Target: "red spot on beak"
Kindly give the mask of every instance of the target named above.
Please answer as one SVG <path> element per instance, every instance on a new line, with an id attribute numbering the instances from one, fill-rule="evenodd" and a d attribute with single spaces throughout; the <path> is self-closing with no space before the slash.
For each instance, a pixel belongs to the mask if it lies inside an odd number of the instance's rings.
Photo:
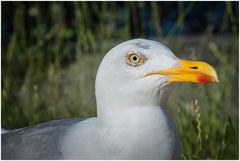
<path id="1" fill-rule="evenodd" d="M 208 76 L 204 75 L 200 75 L 198 78 L 198 82 L 201 83 L 210 83 L 211 82 L 211 78 Z"/>

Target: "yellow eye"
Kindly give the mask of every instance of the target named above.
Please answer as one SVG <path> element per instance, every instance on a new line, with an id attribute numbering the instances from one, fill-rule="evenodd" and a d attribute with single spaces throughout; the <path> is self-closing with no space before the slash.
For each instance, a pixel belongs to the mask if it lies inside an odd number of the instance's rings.
<path id="1" fill-rule="evenodd" d="M 136 66 L 142 64 L 144 59 L 143 58 L 142 56 L 134 52 L 132 52 L 128 54 L 127 57 L 127 64 L 129 65 Z"/>

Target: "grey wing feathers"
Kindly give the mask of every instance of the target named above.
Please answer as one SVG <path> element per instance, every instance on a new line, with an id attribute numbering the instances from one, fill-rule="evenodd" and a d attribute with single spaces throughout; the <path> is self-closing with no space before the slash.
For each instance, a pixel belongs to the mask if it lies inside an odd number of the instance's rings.
<path id="1" fill-rule="evenodd" d="M 15 159 L 32 159 L 30 160 L 37 159 L 61 159 L 62 155 L 59 148 L 60 146 L 60 141 L 61 137 L 65 134 L 68 128 L 72 125 L 85 119 L 64 119 L 62 120 L 56 120 L 45 123 L 39 124 L 35 126 L 15 130 L 5 133 L 1 135 L 1 152 L 2 159 L 8 159 L 6 160 Z"/>

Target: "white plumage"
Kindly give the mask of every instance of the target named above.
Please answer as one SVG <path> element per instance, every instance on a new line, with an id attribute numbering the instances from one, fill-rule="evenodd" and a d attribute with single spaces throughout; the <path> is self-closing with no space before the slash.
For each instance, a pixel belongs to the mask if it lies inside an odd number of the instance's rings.
<path id="1" fill-rule="evenodd" d="M 8 133 L 3 137 L 2 152 L 3 159 L 15 158 L 18 159 L 106 159 L 180 159 L 180 147 L 178 135 L 173 124 L 166 113 L 164 106 L 169 92 L 168 88 L 171 83 L 168 76 L 156 71 L 161 71 L 178 68 L 181 64 L 178 58 L 165 46 L 159 42 L 141 39 L 134 39 L 118 45 L 109 51 L 103 59 L 97 73 L 95 89 L 96 93 L 97 107 L 97 117 L 86 119 L 82 121 L 76 120 L 74 121 L 64 120 L 57 122 L 48 123 L 34 127 L 23 129 L 21 133 L 16 131 Z M 20 149 L 29 145 L 24 145 L 22 139 L 32 146 L 31 152 Z M 46 150 L 47 145 L 56 145 Z M 189 67 L 192 72 L 197 67 Z M 200 81 L 207 81 L 201 77 Z M 43 138 L 36 140 L 36 137 Z M 16 140 L 14 143 L 9 140 Z M 171 72 L 171 76 L 176 73 Z M 10 157 L 10 153 L 15 157 Z M 34 135 L 29 134 L 34 132 Z"/>
<path id="2" fill-rule="evenodd" d="M 177 159 L 180 155 L 180 150 L 178 138 L 173 125 L 167 115 L 164 108 L 160 104 L 165 98 L 166 93 L 165 89 L 169 83 L 166 82 L 165 76 L 159 76 L 145 77 L 146 74 L 155 71 L 168 68 L 178 64 L 178 59 L 174 56 L 170 50 L 158 42 L 140 39 L 134 39 L 121 44 L 113 48 L 103 59 L 97 73 L 96 84 L 97 111 L 97 118 L 88 119 L 73 126 L 64 139 L 62 150 L 66 159 L 156 159 Z M 145 59 L 142 65 L 136 66 L 131 66 L 126 63 L 126 55 L 130 52 L 140 53 Z"/>

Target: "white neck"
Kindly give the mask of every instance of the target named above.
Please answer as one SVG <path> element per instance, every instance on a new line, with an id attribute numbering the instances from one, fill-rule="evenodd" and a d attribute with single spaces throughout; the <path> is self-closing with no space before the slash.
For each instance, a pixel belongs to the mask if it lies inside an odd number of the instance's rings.
<path id="1" fill-rule="evenodd" d="M 100 113 L 98 113 L 98 117 L 97 118 L 102 125 L 103 126 L 113 126 L 116 124 L 126 124 L 130 126 L 130 125 L 135 124 L 139 124 L 143 122 L 155 122 L 161 123 L 164 118 L 166 114 L 165 109 L 161 107 L 158 106 L 154 107 L 137 107 L 131 106 L 133 107 L 126 107 L 128 108 L 122 107 L 114 107 L 108 108 L 106 107 L 104 108 L 109 110 L 104 110 L 104 112 Z"/>
<path id="2" fill-rule="evenodd" d="M 171 122 L 164 108 L 157 106 L 150 106 L 146 107 L 115 108 L 107 108 L 113 110 L 105 111 L 103 115 L 81 122 L 74 126 L 68 135 L 67 134 L 64 140 L 64 149 L 62 149 L 65 158 L 100 159 L 151 159 L 179 159 L 180 150 L 179 145 L 179 141 L 174 126 Z"/>
<path id="3" fill-rule="evenodd" d="M 98 117 L 98 129 L 100 129 L 100 133 L 104 133 L 103 135 L 107 136 L 105 142 L 111 142 L 115 148 L 122 150 L 129 149 L 129 153 L 133 152 L 138 153 L 139 158 L 143 158 L 146 157 L 146 159 L 152 158 L 152 156 L 156 156 L 157 160 L 161 155 L 161 158 L 172 159 L 171 157 L 179 157 L 174 155 L 180 149 L 179 146 L 178 137 L 174 126 L 170 120 L 164 108 L 160 107 L 148 107 L 144 108 L 133 107 L 123 110 L 116 110 L 105 113 L 104 117 Z M 152 149 L 157 150 L 153 152 Z M 169 148 L 173 146 L 175 148 Z M 131 159 L 130 157 L 125 159 Z"/>

